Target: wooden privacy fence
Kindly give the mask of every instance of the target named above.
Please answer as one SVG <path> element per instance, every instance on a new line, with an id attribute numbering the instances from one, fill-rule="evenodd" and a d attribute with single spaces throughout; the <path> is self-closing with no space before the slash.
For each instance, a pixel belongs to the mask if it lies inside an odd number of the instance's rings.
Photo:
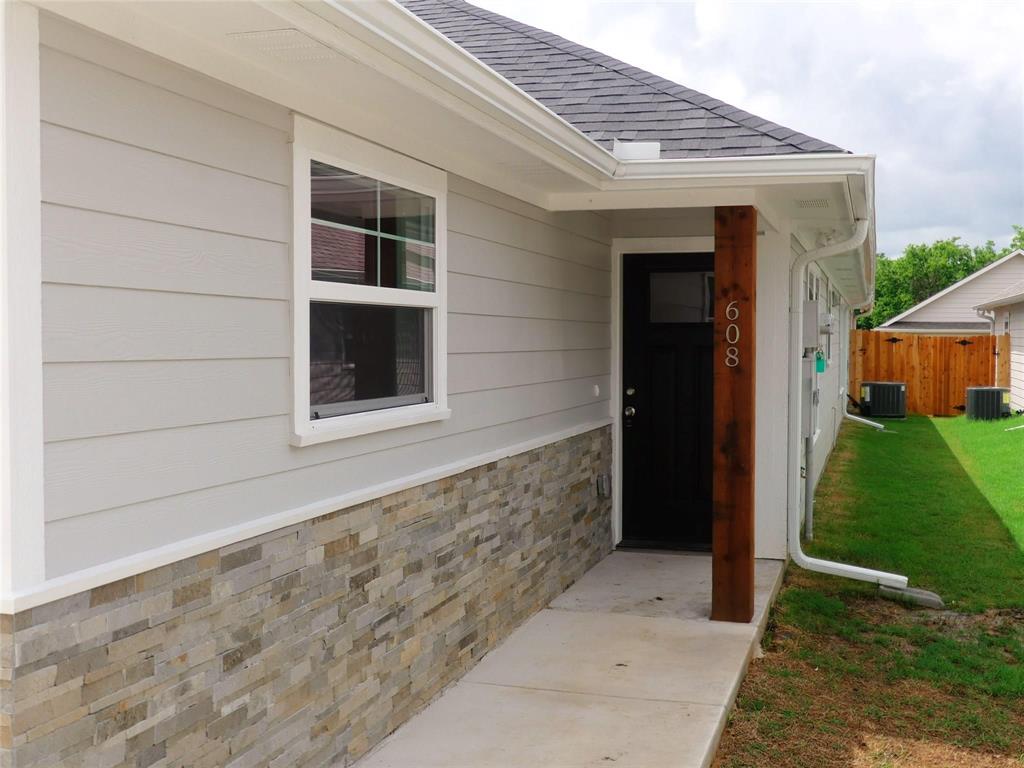
<path id="1" fill-rule="evenodd" d="M 948 416 L 963 413 L 967 386 L 994 386 L 996 379 L 997 348 L 1005 351 L 1000 357 L 1008 381 L 1009 336 L 938 336 L 853 329 L 851 333 L 850 358 L 850 393 L 859 400 L 861 381 L 896 381 L 907 382 L 907 412 L 927 415 Z"/>

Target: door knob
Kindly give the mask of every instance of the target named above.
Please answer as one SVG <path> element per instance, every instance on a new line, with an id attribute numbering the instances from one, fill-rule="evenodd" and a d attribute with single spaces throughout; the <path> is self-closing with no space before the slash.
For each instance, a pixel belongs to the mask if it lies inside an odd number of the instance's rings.
<path id="1" fill-rule="evenodd" d="M 624 415 L 627 417 L 633 417 L 636 412 L 635 408 L 632 406 L 626 406 L 624 410 Z"/>

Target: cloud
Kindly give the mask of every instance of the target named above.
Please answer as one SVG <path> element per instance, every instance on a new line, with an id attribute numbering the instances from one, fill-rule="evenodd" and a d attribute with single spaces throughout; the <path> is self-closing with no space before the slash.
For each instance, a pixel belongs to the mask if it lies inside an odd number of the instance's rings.
<path id="1" fill-rule="evenodd" d="M 479 5 L 556 33 L 800 131 L 857 152 L 877 155 L 879 249 L 894 255 L 911 242 L 958 235 L 975 245 L 994 238 L 1000 246 L 1008 243 L 1012 224 L 1024 224 L 1024 63 L 1018 42 L 1024 38 L 1024 16 L 1017 2 L 938 3 L 934 2 L 733 2 L 714 0 L 645 2 L 641 0 L 473 0 Z"/>

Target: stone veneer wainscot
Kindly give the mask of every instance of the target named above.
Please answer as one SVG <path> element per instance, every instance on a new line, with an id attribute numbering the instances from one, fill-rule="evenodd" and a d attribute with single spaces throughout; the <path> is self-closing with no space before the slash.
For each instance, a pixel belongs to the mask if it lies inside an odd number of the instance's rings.
<path id="1" fill-rule="evenodd" d="M 0 765 L 21 768 L 91 766 L 318 766 L 348 765 L 417 712 L 525 620 L 567 588 L 611 549 L 610 502 L 596 495 L 596 476 L 611 471 L 610 429 L 602 428 L 433 482 L 194 557 L 11 616 L 0 616 Z"/>

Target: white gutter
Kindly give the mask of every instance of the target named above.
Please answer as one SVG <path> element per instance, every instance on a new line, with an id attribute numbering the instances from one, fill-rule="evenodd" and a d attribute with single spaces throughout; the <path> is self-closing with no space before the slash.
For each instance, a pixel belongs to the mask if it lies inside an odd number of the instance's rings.
<path id="1" fill-rule="evenodd" d="M 858 218 L 854 234 L 847 240 L 809 251 L 797 257 L 791 268 L 790 283 L 789 431 L 788 496 L 787 505 L 789 554 L 797 565 L 808 570 L 870 582 L 900 589 L 907 588 L 908 579 L 904 576 L 811 557 L 803 553 L 800 532 L 801 442 L 801 361 L 803 357 L 802 332 L 803 314 L 803 296 L 802 279 L 804 270 L 811 263 L 862 247 L 869 233 L 869 220 Z M 813 471 L 809 455 L 805 466 L 809 477 Z"/>
<path id="2" fill-rule="evenodd" d="M 649 180 L 680 179 L 766 178 L 786 178 L 859 175 L 868 176 L 872 173 L 875 159 L 873 155 L 861 155 L 837 152 L 766 156 L 695 158 L 670 158 L 654 160 L 620 160 L 613 173 L 614 179 Z"/>

